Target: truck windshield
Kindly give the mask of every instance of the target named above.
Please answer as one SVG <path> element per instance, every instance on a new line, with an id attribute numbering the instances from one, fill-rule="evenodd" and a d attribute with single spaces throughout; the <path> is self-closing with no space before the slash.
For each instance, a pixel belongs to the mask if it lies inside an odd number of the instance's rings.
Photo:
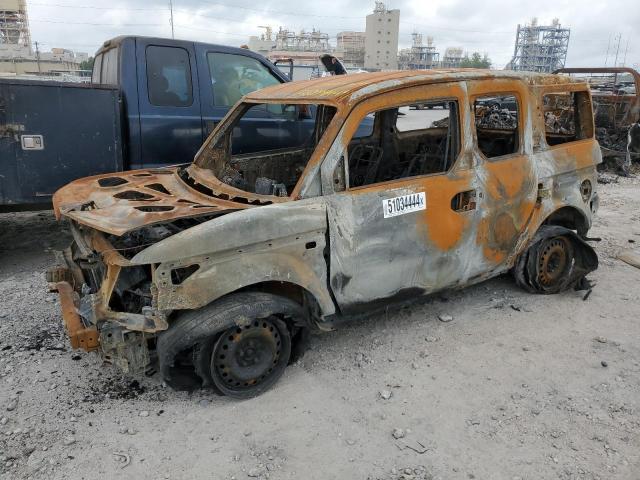
<path id="1" fill-rule="evenodd" d="M 287 196 L 291 194 L 314 151 L 336 112 L 334 107 L 316 104 L 244 104 L 239 107 L 240 113 L 223 131 L 215 132 L 210 144 L 206 145 L 196 160 L 196 166 L 210 169 L 218 179 L 229 185 L 248 192 L 265 195 Z"/>

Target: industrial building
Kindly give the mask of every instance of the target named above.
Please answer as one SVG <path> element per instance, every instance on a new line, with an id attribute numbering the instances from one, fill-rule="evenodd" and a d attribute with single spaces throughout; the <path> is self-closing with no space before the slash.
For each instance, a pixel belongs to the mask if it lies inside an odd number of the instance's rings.
<path id="1" fill-rule="evenodd" d="M 413 32 L 412 37 L 412 47 L 400 50 L 398 60 L 398 68 L 411 70 L 422 69 L 430 69 L 437 68 L 439 64 L 439 54 L 436 50 L 433 37 L 427 37 L 426 45 L 423 42 L 423 34 Z"/>
<path id="2" fill-rule="evenodd" d="M 79 71 L 80 63 L 89 58 L 87 53 L 76 53 L 68 49 L 54 48 L 49 52 L 41 52 L 37 42 L 32 42 L 29 26 L 26 0 L 0 0 L 0 74 L 17 76 L 26 75 L 55 76 Z"/>
<path id="3" fill-rule="evenodd" d="M 460 68 L 464 53 L 462 48 L 458 47 L 447 47 L 445 51 L 440 63 L 441 68 Z"/>
<path id="4" fill-rule="evenodd" d="M 336 53 L 341 56 L 346 67 L 357 68 L 364 68 L 365 51 L 366 33 L 357 31 L 344 31 L 337 34 L 337 40 Z"/>
<path id="5" fill-rule="evenodd" d="M 562 27 L 558 19 L 554 19 L 551 25 L 538 25 L 537 19 L 533 18 L 530 24 L 522 26 L 518 23 L 513 58 L 505 68 L 512 70 L 550 73 L 559 68 L 564 67 L 567 54 L 570 36 L 570 29 Z"/>
<path id="6" fill-rule="evenodd" d="M 0 0 L 0 57 L 4 58 L 19 57 L 24 57 L 32 55 L 30 34 L 26 4 L 26 0 Z"/>
<path id="7" fill-rule="evenodd" d="M 299 32 L 280 27 L 274 36 L 272 28 L 264 25 L 265 33 L 260 36 L 251 36 L 248 45 L 249 49 L 263 55 L 272 61 L 283 58 L 291 58 L 296 66 L 306 65 L 309 66 L 315 66 L 319 64 L 319 58 L 322 54 L 329 53 L 341 58 L 341 53 L 336 51 L 329 43 L 329 35 L 313 28 L 310 32 L 303 30 Z"/>
<path id="8" fill-rule="evenodd" d="M 400 10 L 396 9 L 388 10 L 383 2 L 376 1 L 373 13 L 366 16 L 366 29 L 364 68 L 370 70 L 392 70 L 398 68 L 398 48 L 399 30 Z"/>

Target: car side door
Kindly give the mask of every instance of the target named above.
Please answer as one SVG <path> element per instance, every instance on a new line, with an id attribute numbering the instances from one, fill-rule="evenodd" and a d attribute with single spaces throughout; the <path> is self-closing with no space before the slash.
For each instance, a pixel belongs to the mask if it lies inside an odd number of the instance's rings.
<path id="1" fill-rule="evenodd" d="M 472 162 L 471 136 L 465 133 L 470 129 L 470 116 L 464 84 L 455 82 L 396 90 L 375 96 L 356 105 L 349 114 L 336 141 L 322 166 L 323 193 L 327 204 L 330 252 L 329 265 L 331 290 L 343 312 L 355 311 L 384 300 L 413 297 L 465 282 L 483 269 L 483 257 L 476 244 L 479 215 L 476 171 Z M 431 102 L 438 105 L 445 103 L 448 109 L 410 111 L 408 105 Z M 374 114 L 373 134 L 367 137 L 356 134 L 361 123 Z"/>
<path id="2" fill-rule="evenodd" d="M 520 79 L 495 79 L 490 81 L 478 80 L 467 82 L 470 106 L 473 119 L 473 157 L 479 174 L 477 181 L 478 188 L 483 192 L 483 207 L 478 226 L 478 244 L 484 254 L 486 270 L 490 272 L 504 271 L 511 267 L 523 236 L 533 215 L 538 196 L 538 175 L 532 159 L 532 118 L 530 92 Z"/>
<path id="3" fill-rule="evenodd" d="M 149 167 L 190 162 L 203 142 L 203 134 L 200 105 L 199 86 L 194 46 L 190 43 L 182 43 L 174 45 L 163 45 L 151 39 L 138 38 L 136 48 L 138 67 L 138 98 L 140 117 L 141 155 L 143 166 Z"/>

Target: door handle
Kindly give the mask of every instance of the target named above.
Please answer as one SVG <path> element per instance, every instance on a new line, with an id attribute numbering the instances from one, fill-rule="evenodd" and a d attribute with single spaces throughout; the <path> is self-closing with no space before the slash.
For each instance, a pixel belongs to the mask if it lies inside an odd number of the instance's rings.
<path id="1" fill-rule="evenodd" d="M 480 194 L 475 190 L 469 190 L 458 193 L 454 196 L 451 201 L 451 209 L 457 212 L 462 212 L 471 210 L 476 209 L 477 199 L 482 197 L 481 192 Z"/>

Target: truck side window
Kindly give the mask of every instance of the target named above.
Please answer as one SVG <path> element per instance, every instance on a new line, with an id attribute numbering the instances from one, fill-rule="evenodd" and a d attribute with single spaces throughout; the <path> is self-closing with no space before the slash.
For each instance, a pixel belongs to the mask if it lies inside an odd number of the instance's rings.
<path id="1" fill-rule="evenodd" d="M 504 96 L 486 96 L 477 98 L 474 103 L 474 110 L 478 149 L 488 158 L 494 158 L 515 153 L 519 150 L 519 108 L 517 98 L 511 94 Z"/>
<path id="2" fill-rule="evenodd" d="M 350 188 L 405 178 L 446 172 L 452 167 L 460 152 L 459 111 L 457 101 L 453 100 L 423 101 L 421 104 L 430 108 L 426 111 L 411 110 L 407 107 L 385 109 L 374 113 L 372 135 L 362 137 L 361 132 L 366 131 L 365 124 L 371 125 L 371 116 L 367 115 L 362 121 L 350 143 L 348 152 L 349 170 L 349 184 Z"/>
<path id="3" fill-rule="evenodd" d="M 93 69 L 92 74 L 92 83 L 95 84 L 100 84 L 101 80 L 101 78 L 102 60 L 103 56 L 104 55 L 100 54 L 95 57 Z"/>
<path id="4" fill-rule="evenodd" d="M 191 70 L 188 53 L 185 49 L 177 47 L 153 46 L 148 46 L 146 50 L 148 97 L 151 104 L 158 106 L 170 106 L 179 107 L 188 106 L 193 103 L 192 81 Z"/>
<path id="5" fill-rule="evenodd" d="M 593 127 L 592 112 L 588 92 L 563 92 L 561 93 L 551 93 L 543 96 L 543 104 L 546 138 L 547 145 L 552 146 L 593 137 Z"/>
<path id="6" fill-rule="evenodd" d="M 112 48 L 103 54 L 102 66 L 100 78 L 100 84 L 117 85 L 118 83 L 118 48 Z"/>
<path id="7" fill-rule="evenodd" d="M 281 82 L 269 69 L 257 60 L 251 57 L 232 54 L 209 52 L 207 56 L 211 80 L 214 102 L 215 106 L 232 106 L 245 95 L 259 89 L 272 85 L 280 84 Z"/>

